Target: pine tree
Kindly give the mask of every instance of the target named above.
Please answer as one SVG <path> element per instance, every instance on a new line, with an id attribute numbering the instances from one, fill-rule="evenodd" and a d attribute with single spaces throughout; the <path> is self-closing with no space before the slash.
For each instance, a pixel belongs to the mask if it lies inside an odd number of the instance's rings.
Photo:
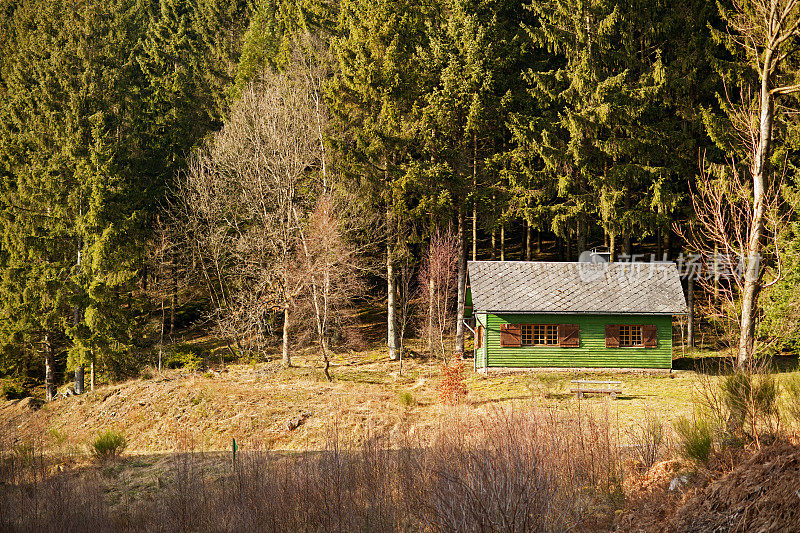
<path id="1" fill-rule="evenodd" d="M 543 47 L 555 52 L 562 63 L 556 68 L 529 71 L 532 96 L 543 104 L 543 114 L 520 120 L 519 130 L 534 147 L 543 164 L 536 176 L 557 183 L 556 190 L 562 200 L 555 203 L 552 213 L 554 233 L 566 239 L 576 237 L 579 249 L 585 247 L 591 222 L 595 221 L 608 233 L 613 249 L 618 235 L 624 238 L 624 252 L 631 254 L 630 235 L 651 231 L 650 217 L 654 183 L 664 174 L 663 139 L 655 126 L 662 110 L 659 106 L 665 82 L 665 74 L 655 28 L 657 8 L 603 0 L 566 0 L 548 4 L 530 4 L 541 22 L 530 29 L 531 37 Z"/>
<path id="2" fill-rule="evenodd" d="M 126 156 L 109 150 L 108 137 L 123 150 L 125 97 L 128 91 L 126 67 L 132 44 L 108 38 L 134 22 L 135 14 L 125 2 L 105 8 L 30 1 L 15 12 L 14 53 L 2 81 L 8 98 L 2 114 L 3 158 L 6 164 L 2 184 L 3 206 L 3 284 L 0 297 L 7 315 L 3 344 L 37 344 L 44 355 L 48 400 L 54 396 L 54 353 L 70 347 L 68 336 L 73 338 L 71 365 L 79 364 L 97 343 L 82 342 L 101 331 L 110 349 L 117 352 L 129 337 L 130 316 L 118 317 L 130 310 L 118 297 L 128 279 L 125 260 L 136 254 L 128 245 L 135 242 L 129 223 L 136 217 L 127 210 L 127 186 L 132 183 L 125 170 Z"/>
<path id="3" fill-rule="evenodd" d="M 291 0 L 263 0 L 256 3 L 242 43 L 242 51 L 236 78 L 236 90 L 240 91 L 244 84 L 255 79 L 261 72 L 270 70 L 281 71 L 289 67 L 294 53 L 299 49 L 313 57 L 318 55 L 318 50 L 314 49 L 312 37 L 319 36 L 328 44 L 335 29 L 338 3 L 325 0 L 306 0 L 299 2 Z"/>
<path id="4" fill-rule="evenodd" d="M 337 60 L 338 70 L 328 87 L 331 110 L 340 133 L 336 140 L 349 174 L 379 208 L 386 212 L 387 246 L 386 272 L 387 278 L 387 342 L 391 360 L 400 357 L 396 325 L 396 262 L 403 240 L 398 230 L 404 227 L 403 179 L 411 150 L 421 96 L 419 75 L 422 71 L 417 53 L 418 47 L 424 46 L 424 24 L 425 3 L 412 0 L 398 2 L 363 0 L 345 0 L 340 6 L 336 37 L 332 47 Z"/>
<path id="5" fill-rule="evenodd" d="M 456 352 L 463 352 L 463 308 L 466 274 L 464 236 L 464 223 L 468 207 L 472 203 L 472 224 L 473 256 L 476 249 L 478 203 L 484 189 L 479 187 L 479 176 L 487 166 L 484 160 L 488 150 L 503 145 L 507 132 L 504 123 L 508 105 L 514 101 L 513 88 L 519 80 L 520 65 L 526 58 L 525 36 L 520 26 L 526 12 L 518 1 L 475 2 L 470 0 L 449 0 L 441 3 L 438 10 L 433 10 L 428 29 L 430 45 L 423 52 L 423 63 L 428 71 L 421 136 L 425 141 L 427 157 L 440 166 L 428 194 L 435 196 L 447 192 L 459 238 L 460 250 L 456 338 Z"/>

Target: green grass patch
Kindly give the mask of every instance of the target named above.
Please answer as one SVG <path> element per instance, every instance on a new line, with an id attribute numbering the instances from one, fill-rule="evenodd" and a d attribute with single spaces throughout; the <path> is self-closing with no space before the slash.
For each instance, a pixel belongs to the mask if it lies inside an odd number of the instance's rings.
<path id="1" fill-rule="evenodd" d="M 95 458 L 101 461 L 105 461 L 112 460 L 120 456 L 127 446 L 128 442 L 126 437 L 121 433 L 112 429 L 107 429 L 98 435 L 92 443 L 91 448 L 92 453 Z"/>

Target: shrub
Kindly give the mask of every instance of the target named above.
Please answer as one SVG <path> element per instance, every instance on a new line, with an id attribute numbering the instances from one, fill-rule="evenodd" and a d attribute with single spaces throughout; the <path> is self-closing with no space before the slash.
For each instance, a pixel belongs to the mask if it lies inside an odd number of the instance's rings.
<path id="1" fill-rule="evenodd" d="M 646 410 L 642 423 L 634 428 L 631 433 L 631 439 L 637 458 L 644 469 L 648 469 L 654 465 L 658 459 L 665 440 L 665 436 L 662 421 L 656 414 Z"/>
<path id="2" fill-rule="evenodd" d="M 143 380 L 148 380 L 153 379 L 153 372 L 151 368 L 149 367 L 145 367 L 140 373 L 140 378 Z"/>
<path id="3" fill-rule="evenodd" d="M 793 373 L 786 376 L 783 385 L 786 395 L 786 401 L 785 405 L 786 411 L 790 418 L 796 422 L 800 422 L 800 373 Z"/>
<path id="4" fill-rule="evenodd" d="M 120 455 L 127 446 L 127 440 L 124 435 L 112 429 L 108 429 L 99 434 L 92 444 L 92 453 L 99 460 L 104 461 L 114 459 Z"/>
<path id="5" fill-rule="evenodd" d="M 758 440 L 762 430 L 767 429 L 771 431 L 775 429 L 778 414 L 777 401 L 780 393 L 778 383 L 772 374 L 766 371 L 753 372 L 743 371 L 737 371 L 724 379 L 720 385 L 722 399 L 730 415 L 728 431 L 736 435 Z"/>
<path id="6" fill-rule="evenodd" d="M 701 417 L 696 416 L 690 419 L 686 417 L 679 418 L 675 423 L 675 428 L 680 440 L 680 445 L 681 453 L 688 459 L 701 463 L 707 462 L 713 450 L 714 442 L 712 425 L 705 419 Z"/>
<path id="7" fill-rule="evenodd" d="M 31 395 L 29 390 L 22 384 L 13 380 L 4 380 L 2 383 L 2 388 L 0 391 L 0 397 L 4 398 L 7 400 L 21 399 Z"/>
<path id="8" fill-rule="evenodd" d="M 467 393 L 463 363 L 457 354 L 451 363 L 442 365 L 442 378 L 439 387 L 439 395 L 441 403 L 454 404 L 459 403 L 466 397 Z"/>
<path id="9" fill-rule="evenodd" d="M 193 351 L 189 351 L 185 352 L 176 350 L 170 353 L 167 359 L 166 366 L 168 368 L 179 368 L 190 371 L 197 371 L 204 368 L 204 359 Z"/>
<path id="10" fill-rule="evenodd" d="M 415 406 L 416 402 L 411 392 L 405 391 L 400 394 L 400 404 L 406 407 L 410 407 Z"/>

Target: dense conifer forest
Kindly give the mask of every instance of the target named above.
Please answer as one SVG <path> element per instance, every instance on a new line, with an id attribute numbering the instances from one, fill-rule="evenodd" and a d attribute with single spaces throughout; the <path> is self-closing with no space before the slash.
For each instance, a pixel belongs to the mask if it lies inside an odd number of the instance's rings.
<path id="1" fill-rule="evenodd" d="M 615 260 L 700 254 L 704 262 L 759 255 L 761 271 L 747 260 L 740 280 L 711 279 L 695 287 L 706 327 L 722 331 L 733 321 L 742 333 L 739 355 L 794 347 L 799 340 L 793 291 L 798 278 L 797 177 L 797 7 L 788 6 L 780 25 L 759 26 L 769 2 L 566 0 L 111 0 L 103 2 L 0 0 L 0 375 L 25 388 L 46 383 L 48 398 L 81 367 L 103 382 L 133 376 L 146 365 L 159 365 L 179 328 L 202 327 L 225 342 L 231 359 L 290 359 L 296 346 L 316 344 L 327 373 L 328 351 L 357 341 L 357 323 L 382 323 L 390 359 L 400 357 L 406 336 L 428 336 L 430 351 L 464 352 L 465 260 L 577 260 L 583 250 L 606 245 Z M 454 336 L 438 347 L 433 330 Z"/>

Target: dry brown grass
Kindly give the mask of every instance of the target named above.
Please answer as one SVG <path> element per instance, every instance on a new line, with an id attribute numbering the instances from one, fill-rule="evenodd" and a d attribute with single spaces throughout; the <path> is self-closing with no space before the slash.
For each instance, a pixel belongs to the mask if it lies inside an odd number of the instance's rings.
<path id="1" fill-rule="evenodd" d="M 324 448 L 314 453 L 247 452 L 234 463 L 229 455 L 186 452 L 157 457 L 141 456 L 102 466 L 88 465 L 62 472 L 52 468 L 55 457 L 35 452 L 31 462 L 9 451 L 0 455 L 0 529 L 16 531 L 434 531 L 562 531 L 570 529 L 607 529 L 620 502 L 622 474 L 618 442 L 605 413 L 547 410 L 530 406 L 509 411 L 499 410 L 480 417 L 462 409 L 448 411 L 429 446 L 410 436 L 398 442 L 376 433 L 357 448 L 343 447 L 334 433 Z"/>
<path id="2" fill-rule="evenodd" d="M 627 501 L 631 508 L 620 516 L 617 527 L 640 525 L 637 515 L 647 514 L 655 530 L 686 499 L 665 489 L 680 471 L 670 467 L 656 476 L 642 468 L 672 450 L 657 446 L 646 420 L 659 419 L 670 443 L 673 419 L 692 412 L 698 391 L 719 381 L 719 376 L 682 371 L 674 375 L 616 374 L 624 383 L 624 394 L 617 400 L 594 396 L 580 401 L 565 392 L 570 379 L 586 375 L 577 371 L 483 377 L 466 365 L 467 398 L 456 406 L 443 405 L 440 398 L 441 360 L 405 359 L 402 376 L 381 350 L 341 353 L 332 358 L 333 383 L 324 380 L 316 353 L 296 354 L 294 368 L 282 369 L 277 363 L 229 366 L 226 371 L 203 374 L 177 370 L 107 387 L 35 409 L 29 401 L 0 403 L 0 508 L 0 530 L 65 530 L 69 523 L 92 524 L 94 530 L 264 530 L 460 530 L 607 530 L 622 499 L 623 478 L 629 478 Z M 87 446 L 101 430 L 110 427 L 122 432 L 130 441 L 127 455 L 104 466 L 91 463 Z M 231 469 L 230 446 L 235 437 L 241 451 L 237 471 Z M 298 428 L 287 430 L 286 421 L 306 414 Z M 401 401 L 406 392 L 414 401 Z"/>
<path id="3" fill-rule="evenodd" d="M 25 441 L 41 435 L 59 434 L 63 441 L 58 446 L 71 446 L 80 452 L 103 429 L 111 427 L 123 432 L 128 439 L 130 453 L 159 453 L 180 450 L 182 442 L 189 440 L 201 451 L 228 450 L 235 437 L 243 450 L 318 450 L 325 444 L 328 431 L 336 421 L 341 441 L 357 447 L 368 432 L 386 434 L 396 438 L 407 431 L 429 438 L 444 410 L 439 398 L 441 361 L 407 358 L 403 363 L 403 375 L 398 374 L 398 364 L 388 361 L 383 350 L 341 353 L 332 356 L 333 383 L 327 382 L 319 369 L 319 356 L 312 350 L 294 355 L 294 368 L 282 369 L 277 362 L 254 365 L 232 365 L 222 372 L 200 373 L 172 370 L 144 379 L 103 387 L 93 392 L 60 400 L 37 411 L 10 401 L 0 405 L 0 438 Z M 698 378 L 694 372 L 682 371 L 673 376 L 628 374 L 613 377 L 624 381 L 624 395 L 610 404 L 606 398 L 591 397 L 580 402 L 584 405 L 601 406 L 608 404 L 614 421 L 624 434 L 638 425 L 645 411 L 657 413 L 667 427 L 678 415 L 689 413 Z M 577 371 L 548 374 L 548 378 L 558 382 L 560 394 L 540 394 L 536 375 L 516 374 L 488 378 L 474 372 L 468 360 L 465 365 L 465 382 L 469 392 L 462 405 L 478 414 L 533 399 L 538 405 L 562 409 L 575 407 L 579 402 L 565 391 L 570 380 L 585 375 Z M 296 430 L 287 431 L 286 421 L 302 412 L 311 414 Z M 413 396 L 413 405 L 403 405 L 399 398 L 406 392 Z"/>

